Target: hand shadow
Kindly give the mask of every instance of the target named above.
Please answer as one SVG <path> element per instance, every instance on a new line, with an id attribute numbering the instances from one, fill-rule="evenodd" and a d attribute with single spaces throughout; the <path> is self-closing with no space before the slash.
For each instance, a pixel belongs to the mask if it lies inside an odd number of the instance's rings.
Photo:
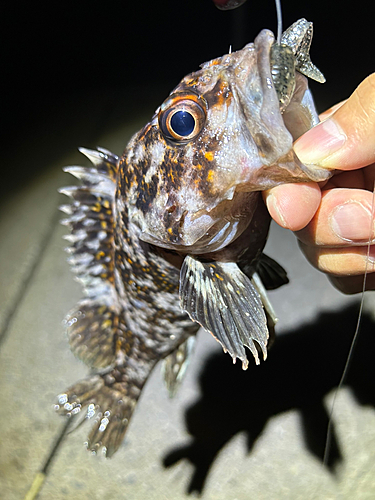
<path id="1" fill-rule="evenodd" d="M 312 324 L 304 326 L 288 334 L 280 336 L 270 350 L 267 361 L 259 366 L 251 364 L 245 373 L 238 364 L 233 366 L 227 356 L 216 354 L 209 357 L 199 378 L 202 394 L 199 400 L 186 411 L 186 425 L 192 437 L 190 444 L 178 448 L 168 453 L 164 460 L 164 466 L 169 467 L 183 459 L 189 460 L 195 468 L 187 493 L 202 492 L 210 468 L 219 452 L 233 436 L 240 432 L 246 431 L 249 452 L 271 417 L 295 408 L 300 414 L 307 449 L 320 460 L 323 460 L 329 416 L 322 399 L 337 386 L 342 375 L 355 330 L 358 314 L 358 306 L 353 306 L 343 311 L 323 314 Z M 375 406 L 375 367 L 372 356 L 375 350 L 374 322 L 366 315 L 362 316 L 361 330 L 345 384 L 351 388 L 359 403 Z M 342 458 L 333 423 L 331 443 L 327 465 L 332 474 Z"/>

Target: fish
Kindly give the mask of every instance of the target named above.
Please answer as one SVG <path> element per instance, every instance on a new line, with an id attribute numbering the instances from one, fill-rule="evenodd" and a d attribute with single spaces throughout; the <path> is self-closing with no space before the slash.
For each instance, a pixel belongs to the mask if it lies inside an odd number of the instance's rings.
<path id="1" fill-rule="evenodd" d="M 265 291 L 287 284 L 288 278 L 283 268 L 263 253 L 269 229 L 270 218 L 260 192 L 282 183 L 326 180 L 332 173 L 314 166 L 302 164 L 293 150 L 293 141 L 319 122 L 307 78 L 323 82 L 324 76 L 312 63 L 309 54 L 313 24 L 301 18 L 284 32 L 279 44 L 270 30 L 262 30 L 253 42 L 242 49 L 204 63 L 199 70 L 184 77 L 158 109 L 149 123 L 131 138 L 121 158 L 103 148 L 79 150 L 93 163 L 90 167 L 70 166 L 64 170 L 80 180 L 80 184 L 60 190 L 72 200 L 60 208 L 69 216 L 61 222 L 70 228 L 68 259 L 77 278 L 83 286 L 84 297 L 64 320 L 72 353 L 91 368 L 91 374 L 59 395 L 55 408 L 58 413 L 71 417 L 86 409 L 85 418 L 94 420 L 86 445 L 91 452 L 112 456 L 119 448 L 144 385 L 156 364 L 162 360 L 164 377 L 169 393 L 175 394 L 185 372 L 197 331 L 201 327 L 212 335 L 235 362 L 239 359 L 244 370 L 249 366 L 245 346 L 258 364 L 265 359 L 277 319 Z"/>

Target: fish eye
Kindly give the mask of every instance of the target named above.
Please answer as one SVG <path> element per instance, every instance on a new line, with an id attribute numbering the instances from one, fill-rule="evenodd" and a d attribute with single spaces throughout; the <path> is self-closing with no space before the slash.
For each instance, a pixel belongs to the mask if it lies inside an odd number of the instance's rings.
<path id="1" fill-rule="evenodd" d="M 165 137 L 175 142 L 182 143 L 187 142 L 195 137 L 200 133 L 204 126 L 206 118 L 206 103 L 202 98 L 195 94 L 186 94 L 182 93 L 172 95 L 164 102 L 160 109 L 158 118 L 161 131 Z"/>
<path id="2" fill-rule="evenodd" d="M 195 125 L 195 119 L 193 115 L 188 111 L 183 109 L 181 110 L 177 110 L 172 116 L 169 123 L 171 128 L 176 135 L 180 135 L 182 137 L 186 137 L 190 135 L 194 131 Z"/>

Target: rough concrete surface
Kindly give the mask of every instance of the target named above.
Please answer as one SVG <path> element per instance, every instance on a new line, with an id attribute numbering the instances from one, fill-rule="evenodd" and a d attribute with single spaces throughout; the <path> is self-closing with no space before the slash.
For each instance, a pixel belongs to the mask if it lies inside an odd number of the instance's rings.
<path id="1" fill-rule="evenodd" d="M 202 498 L 217 500 L 272 499 L 375 499 L 375 396 L 373 319 L 366 319 L 346 384 L 338 395 L 333 416 L 332 439 L 334 453 L 329 467 L 322 464 L 327 418 L 355 328 L 358 297 L 346 297 L 335 291 L 324 277 L 310 267 L 300 253 L 293 235 L 274 226 L 266 250 L 287 269 L 292 283 L 269 294 L 279 317 L 278 336 L 266 362 L 243 372 L 208 334 L 200 331 L 193 360 L 179 393 L 173 400 L 169 399 L 157 367 L 146 385 L 123 445 L 111 460 L 90 456 L 82 444 L 88 431 L 88 423 L 68 435 L 58 449 L 38 498 L 59 500 L 64 498 L 178 500 L 196 496 L 201 492 Z M 56 192 L 57 187 L 71 183 L 67 174 L 60 174 L 62 165 L 82 161 L 77 157 L 63 159 L 23 192 L 14 193 L 1 218 L 1 274 L 0 289 L 3 335 L 0 357 L 0 390 L 2 405 L 0 424 L 0 469 L 1 499 L 8 500 L 23 499 L 37 472 L 42 467 L 64 423 L 52 410 L 56 394 L 87 373 L 87 369 L 70 353 L 61 322 L 65 314 L 81 296 L 80 287 L 74 282 L 65 259 L 62 236 L 66 230 L 55 223 L 57 207 L 63 200 Z M 120 154 L 136 123 L 100 140 L 99 144 Z M 369 294 L 367 308 L 372 311 L 374 302 Z"/>

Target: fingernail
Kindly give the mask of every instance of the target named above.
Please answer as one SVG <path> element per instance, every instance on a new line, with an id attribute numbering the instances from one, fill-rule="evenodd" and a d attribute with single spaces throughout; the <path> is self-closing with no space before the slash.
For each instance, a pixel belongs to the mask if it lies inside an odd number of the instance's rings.
<path id="1" fill-rule="evenodd" d="M 331 217 L 331 227 L 338 237 L 344 240 L 356 242 L 361 241 L 369 241 L 369 236 L 374 239 L 374 232 L 373 228 L 371 236 L 369 235 L 371 215 L 371 212 L 365 208 L 362 204 L 355 202 L 351 202 L 337 207 L 334 211 Z"/>
<path id="2" fill-rule="evenodd" d="M 301 162 L 305 164 L 318 164 L 332 154 L 339 150 L 346 143 L 346 136 L 333 119 L 327 119 L 327 120 L 319 124 L 311 129 L 298 139 L 294 145 L 294 149 Z"/>
<path id="3" fill-rule="evenodd" d="M 272 214 L 273 211 L 277 215 L 279 219 L 278 223 L 284 227 L 288 227 L 285 220 L 284 215 L 283 215 L 276 197 L 272 194 L 271 194 L 267 196 L 267 200 L 266 201 L 267 207 Z"/>

